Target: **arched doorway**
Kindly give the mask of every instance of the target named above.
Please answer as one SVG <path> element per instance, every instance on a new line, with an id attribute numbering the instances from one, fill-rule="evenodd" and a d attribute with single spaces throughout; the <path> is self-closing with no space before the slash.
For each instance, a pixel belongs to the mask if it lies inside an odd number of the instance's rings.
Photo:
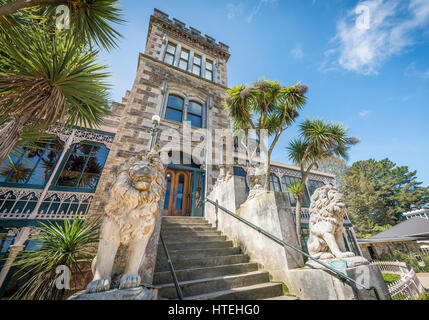
<path id="1" fill-rule="evenodd" d="M 204 195 L 204 170 L 201 170 L 199 165 L 192 161 L 184 161 L 184 157 L 188 157 L 181 152 L 180 159 L 180 163 L 170 163 L 166 172 L 166 192 L 164 201 L 163 214 L 165 216 L 203 216 L 202 206 L 202 202 Z"/>

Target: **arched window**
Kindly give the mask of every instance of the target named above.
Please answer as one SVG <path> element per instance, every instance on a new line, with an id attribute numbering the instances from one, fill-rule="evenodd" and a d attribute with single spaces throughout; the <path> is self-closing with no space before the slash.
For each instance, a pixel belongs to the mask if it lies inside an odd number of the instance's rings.
<path id="1" fill-rule="evenodd" d="M 184 99 L 176 95 L 170 95 L 168 99 L 166 111 L 165 115 L 165 119 L 180 122 L 182 122 L 183 118 L 184 100 Z"/>
<path id="2" fill-rule="evenodd" d="M 74 188 L 87 192 L 94 192 L 96 188 L 102 173 L 109 151 L 105 145 L 88 142 L 84 142 L 73 145 L 67 156 L 66 160 L 62 167 L 54 185 L 56 189 L 60 190 Z"/>
<path id="3" fill-rule="evenodd" d="M 190 121 L 192 126 L 202 128 L 202 114 L 203 106 L 199 103 L 194 101 L 190 101 L 189 104 L 187 117 L 187 121 Z"/>
<path id="4" fill-rule="evenodd" d="M 280 180 L 275 174 L 271 173 L 270 176 L 270 187 L 271 191 L 281 192 Z"/>

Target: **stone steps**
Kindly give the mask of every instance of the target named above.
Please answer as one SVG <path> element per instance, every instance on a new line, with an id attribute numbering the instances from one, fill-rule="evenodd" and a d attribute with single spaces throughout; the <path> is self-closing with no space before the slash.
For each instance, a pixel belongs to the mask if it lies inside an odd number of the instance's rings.
<path id="1" fill-rule="evenodd" d="M 192 268 L 181 270 L 176 270 L 176 277 L 179 282 L 183 281 L 187 281 L 196 280 L 214 277 L 218 277 L 224 275 L 230 275 L 258 271 L 258 263 L 243 263 L 241 264 L 235 264 L 198 268 Z M 154 285 L 170 283 L 172 281 L 172 277 L 170 271 L 164 271 L 155 273 L 154 280 Z"/>
<path id="2" fill-rule="evenodd" d="M 233 247 L 233 242 L 231 241 L 199 241 L 201 242 L 192 243 L 192 249 L 205 249 L 224 248 L 228 248 Z M 167 247 L 169 251 L 178 250 L 184 250 L 189 249 L 190 245 L 189 246 L 189 242 L 173 242 L 165 241 Z M 163 248 L 159 247 L 158 251 L 163 252 Z"/>
<path id="3" fill-rule="evenodd" d="M 283 286 L 278 283 L 271 283 L 268 272 L 259 269 L 258 264 L 250 261 L 249 257 L 243 254 L 239 248 L 233 246 L 233 242 L 229 240 L 203 218 L 171 217 L 164 217 L 162 222 L 161 231 L 175 270 L 184 298 L 188 300 L 254 300 L 276 298 L 289 300 L 294 297 L 283 296 Z M 158 248 L 157 259 L 154 277 L 154 285 L 159 288 L 159 296 L 163 299 L 177 299 L 177 294 L 161 243 Z"/>
<path id="4" fill-rule="evenodd" d="M 283 296 L 282 288 L 281 284 L 269 283 L 263 283 L 250 286 L 236 288 L 225 290 L 194 296 L 186 297 L 185 300 L 262 300 L 260 299 L 268 300 L 272 299 L 287 300 L 295 300 L 297 299 L 289 296 Z M 274 296 L 276 298 L 271 298 Z"/>
<path id="5" fill-rule="evenodd" d="M 245 263 L 249 262 L 249 257 L 243 254 L 236 254 L 238 255 L 221 256 L 217 256 L 201 258 L 191 259 L 176 259 L 173 261 L 175 270 L 184 270 L 189 269 L 209 267 L 213 267 L 232 264 L 236 264 Z M 159 272 L 165 271 L 169 271 L 168 265 L 166 261 L 158 262 L 156 271 Z"/>
<path id="6" fill-rule="evenodd" d="M 241 253 L 240 249 L 236 247 L 229 248 L 221 248 L 199 249 L 176 250 L 170 251 L 169 249 L 169 254 L 174 263 L 175 259 L 206 258 L 216 256 L 221 256 L 239 254 Z M 159 250 L 158 249 L 158 253 L 162 252 L 162 255 L 157 255 L 157 260 L 166 260 L 165 255 L 163 249 Z M 167 248 L 168 250 L 168 245 Z"/>
<path id="7" fill-rule="evenodd" d="M 269 276 L 268 272 L 256 271 L 249 273 L 223 276 L 187 281 L 179 282 L 183 296 L 186 297 L 199 295 L 232 289 L 235 288 L 249 286 L 269 282 Z M 159 289 L 159 294 L 162 298 L 171 299 L 177 299 L 177 295 L 175 287 L 173 283 L 157 286 Z"/>

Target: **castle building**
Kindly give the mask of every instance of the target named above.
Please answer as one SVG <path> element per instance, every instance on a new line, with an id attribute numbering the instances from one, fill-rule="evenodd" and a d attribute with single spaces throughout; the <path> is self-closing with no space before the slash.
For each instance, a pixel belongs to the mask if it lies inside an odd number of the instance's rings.
<path id="1" fill-rule="evenodd" d="M 21 150 L 21 158 L 11 156 L 14 166 L 7 161 L 0 166 L 0 258 L 14 255 L 25 247 L 29 248 L 33 244 L 28 240 L 39 221 L 56 221 L 102 215 L 116 169 L 125 161 L 155 143 L 163 147 L 168 147 L 173 158 L 167 169 L 167 188 L 162 215 L 167 216 L 184 216 L 199 217 L 204 216 L 204 198 L 211 190 L 222 170 L 221 166 L 214 161 L 223 147 L 216 138 L 217 130 L 230 130 L 230 119 L 224 108 L 227 86 L 227 64 L 230 57 L 229 47 L 192 27 L 155 9 L 150 18 L 145 52 L 138 55 L 136 76 L 131 89 L 126 92 L 121 102 L 112 104 L 112 116 L 106 117 L 103 125 L 94 132 L 84 128 L 64 129 L 55 127 L 48 130 L 56 137 L 41 150 Z M 294 211 L 295 199 L 288 191 L 289 186 L 300 177 L 299 169 L 294 166 L 273 162 L 271 177 L 271 189 L 288 193 L 291 215 Z M 309 216 L 308 211 L 311 195 L 318 187 L 335 182 L 335 176 L 313 171 L 310 175 L 306 188 L 302 220 L 305 240 Z M 246 199 L 248 191 L 246 180 L 246 166 L 237 161 L 230 169 L 236 180 L 237 188 L 240 192 L 236 201 L 237 209 Z M 359 254 L 359 249 L 350 220 L 346 217 L 344 238 L 349 249 Z M 2 260 L 0 277 L 1 293 L 5 291 L 11 275 L 8 265 Z M 158 132 L 153 134 L 153 116 L 160 116 Z"/>

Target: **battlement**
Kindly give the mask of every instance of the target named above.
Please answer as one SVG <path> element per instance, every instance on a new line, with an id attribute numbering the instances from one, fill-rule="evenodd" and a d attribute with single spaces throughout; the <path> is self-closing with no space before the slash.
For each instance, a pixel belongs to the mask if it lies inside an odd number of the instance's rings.
<path id="1" fill-rule="evenodd" d="M 169 19 L 169 15 L 155 8 L 152 16 L 158 19 L 169 24 L 169 26 L 179 30 L 185 34 L 202 43 L 205 44 L 229 54 L 229 46 L 221 42 L 216 42 L 216 39 L 206 34 L 203 36 L 200 31 L 190 26 L 186 28 L 186 24 L 179 20 L 175 18 Z"/>

